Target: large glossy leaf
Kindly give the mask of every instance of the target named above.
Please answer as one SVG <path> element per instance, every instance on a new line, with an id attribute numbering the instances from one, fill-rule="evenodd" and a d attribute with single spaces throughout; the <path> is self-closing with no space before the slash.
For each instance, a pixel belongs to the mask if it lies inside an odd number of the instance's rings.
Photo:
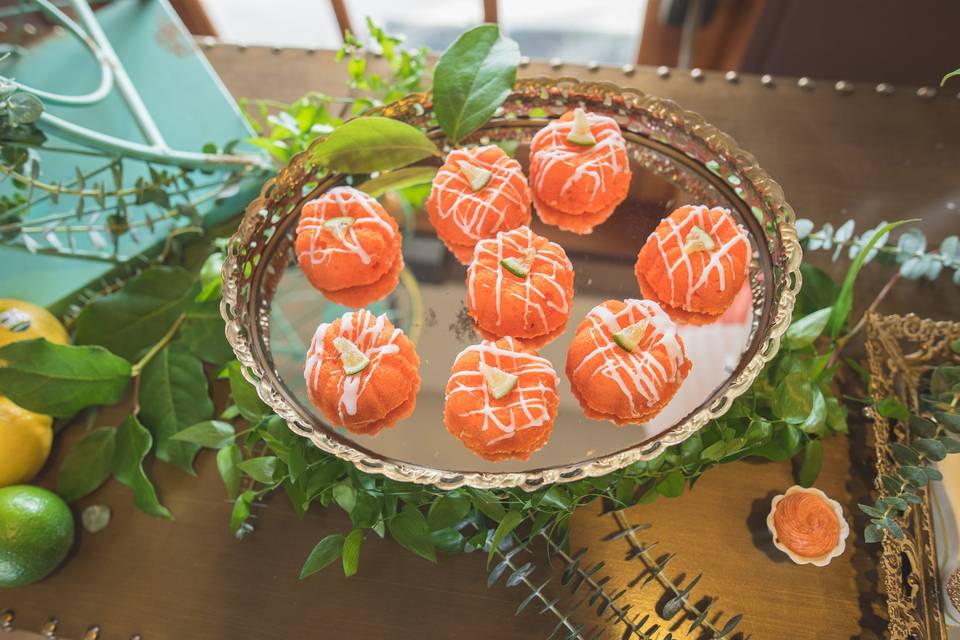
<path id="1" fill-rule="evenodd" d="M 804 423 L 813 410 L 814 400 L 813 387 L 809 378 L 804 371 L 795 371 L 788 374 L 775 388 L 772 405 L 773 413 L 787 423 L 796 424 Z"/>
<path id="2" fill-rule="evenodd" d="M 432 562 L 436 562 L 436 556 L 435 549 L 426 520 L 421 512 L 412 505 L 408 505 L 388 522 L 388 527 L 391 535 L 397 543 L 411 551 Z"/>
<path id="3" fill-rule="evenodd" d="M 95 344 L 105 347 L 114 353 L 133 361 L 146 349 L 160 340 L 180 315 L 185 295 L 193 283 L 193 276 L 187 271 L 178 267 L 154 266 L 146 270 L 131 280 L 119 291 L 96 299 L 83 310 L 77 320 L 76 343 L 81 344 Z"/>
<path id="4" fill-rule="evenodd" d="M 173 516 L 168 509 L 161 504 L 157 496 L 154 486 L 144 471 L 143 462 L 152 447 L 153 439 L 150 433 L 134 415 L 129 415 L 117 431 L 114 475 L 118 481 L 130 487 L 134 494 L 134 504 L 145 513 L 154 517 L 173 520 Z"/>
<path id="5" fill-rule="evenodd" d="M 299 578 L 303 579 L 324 568 L 335 561 L 341 554 L 344 546 L 345 536 L 338 534 L 331 534 L 322 539 L 314 548 L 309 555 L 303 566 Z"/>
<path id="6" fill-rule="evenodd" d="M 235 436 L 235 428 L 229 423 L 218 420 L 209 420 L 191 426 L 175 434 L 173 439 L 197 444 L 204 447 L 220 449 L 233 444 Z"/>
<path id="7" fill-rule="evenodd" d="M 0 360 L 6 364 L 0 368 L 0 393 L 28 410 L 58 417 L 70 417 L 88 406 L 111 405 L 121 400 L 130 382 L 131 364 L 100 347 L 59 345 L 40 339 L 12 343 L 0 349 Z"/>
<path id="8" fill-rule="evenodd" d="M 113 471 L 116 442 L 114 428 L 100 427 L 88 433 L 74 445 L 61 464 L 57 478 L 57 491 L 66 501 L 72 501 L 93 492 L 105 482 Z"/>
<path id="9" fill-rule="evenodd" d="M 209 397 L 208 388 L 201 361 L 186 351 L 168 347 L 163 349 L 151 360 L 142 373 L 139 392 L 140 418 L 156 439 L 156 456 L 193 474 L 193 459 L 201 446 L 197 444 L 173 439 L 174 435 L 190 426 L 213 418 L 214 407 Z"/>
<path id="10" fill-rule="evenodd" d="M 517 43 L 501 35 L 497 25 L 484 24 L 463 33 L 442 55 L 435 69 L 433 86 L 434 112 L 441 127 L 452 142 L 456 143 L 485 123 L 510 94 L 515 80 L 520 54 Z"/>
<path id="11" fill-rule="evenodd" d="M 440 152 L 432 141 L 419 129 L 398 120 L 376 116 L 368 116 L 354 119 L 338 127 L 321 143 L 316 147 L 314 158 L 316 162 L 332 171 L 362 174 L 388 170 L 404 166 L 432 155 L 439 156 Z"/>
<path id="12" fill-rule="evenodd" d="M 784 337 L 784 347 L 791 349 L 800 349 L 813 343 L 822 333 L 832 310 L 831 306 L 819 310 L 792 322 Z"/>

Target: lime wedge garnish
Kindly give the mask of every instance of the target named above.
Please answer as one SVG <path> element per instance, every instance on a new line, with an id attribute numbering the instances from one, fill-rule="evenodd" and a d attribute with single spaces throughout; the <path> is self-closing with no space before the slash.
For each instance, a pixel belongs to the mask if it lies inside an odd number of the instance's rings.
<path id="1" fill-rule="evenodd" d="M 498 400 L 510 393 L 514 388 L 518 379 L 516 375 L 508 373 L 498 368 L 481 363 L 479 369 L 483 376 L 493 398 Z"/>
<path id="2" fill-rule="evenodd" d="M 467 179 L 473 191 L 479 191 L 488 183 L 492 176 L 491 171 L 465 161 L 460 161 L 459 165 L 464 175 Z"/>
<path id="3" fill-rule="evenodd" d="M 323 222 L 323 226 L 333 234 L 340 242 L 344 241 L 347 230 L 351 227 L 354 222 L 354 218 L 347 216 L 342 216 L 329 219 Z"/>
<path id="4" fill-rule="evenodd" d="M 628 352 L 634 352 L 645 335 L 649 320 L 643 319 L 613 334 L 613 338 L 616 344 Z"/>
<path id="5" fill-rule="evenodd" d="M 333 339 L 333 344 L 340 354 L 341 359 L 346 375 L 354 375 L 364 370 L 370 363 L 369 358 L 352 342 L 340 336 Z"/>
<path id="6" fill-rule="evenodd" d="M 686 238 L 683 252 L 687 254 L 704 251 L 711 251 L 716 248 L 716 243 L 710 235 L 700 227 L 695 225 L 691 229 Z"/>
<path id="7" fill-rule="evenodd" d="M 516 258 L 510 257 L 500 261 L 500 264 L 508 271 L 514 275 L 521 278 L 525 278 L 528 276 L 530 267 L 529 263 L 525 263 Z"/>
<path id="8" fill-rule="evenodd" d="M 573 127 L 566 139 L 569 143 L 580 146 L 592 146 L 597 143 L 591 131 L 586 113 L 581 107 L 574 110 Z"/>

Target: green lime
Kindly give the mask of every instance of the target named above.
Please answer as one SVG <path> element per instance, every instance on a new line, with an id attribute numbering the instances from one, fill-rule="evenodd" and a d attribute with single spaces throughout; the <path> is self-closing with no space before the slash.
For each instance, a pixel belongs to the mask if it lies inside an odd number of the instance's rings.
<path id="1" fill-rule="evenodd" d="M 15 587 L 33 583 L 47 576 L 61 563 L 69 551 L 74 539 L 74 520 L 69 507 L 59 496 L 43 488 L 25 485 L 17 485 L 0 489 L 0 587 Z"/>

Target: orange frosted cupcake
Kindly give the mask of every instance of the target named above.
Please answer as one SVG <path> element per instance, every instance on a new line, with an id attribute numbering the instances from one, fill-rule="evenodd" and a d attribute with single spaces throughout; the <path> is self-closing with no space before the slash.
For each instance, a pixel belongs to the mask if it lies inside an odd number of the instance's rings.
<path id="1" fill-rule="evenodd" d="M 679 208 L 661 221 L 639 252 L 634 273 L 644 297 L 658 301 L 676 321 L 693 324 L 706 324 L 714 321 L 728 309 L 745 282 L 752 253 L 746 231 L 736 223 L 728 209 L 687 205 Z"/>
<path id="2" fill-rule="evenodd" d="M 573 292 L 574 270 L 562 247 L 534 233 L 528 227 L 524 226 L 510 231 L 498 233 L 495 238 L 479 241 L 467 274 L 467 308 L 481 334 L 489 340 L 511 335 L 528 347 L 540 347 L 564 331 L 569 315 Z"/>
<path id="3" fill-rule="evenodd" d="M 354 433 L 372 435 L 412 414 L 420 384 L 419 361 L 412 342 L 383 315 L 375 316 L 366 310 L 346 313 L 332 323 L 320 325 L 314 335 L 307 356 L 304 373 L 310 400 L 332 424 L 344 427 Z"/>
<path id="4" fill-rule="evenodd" d="M 439 237 L 462 264 L 469 264 L 477 241 L 495 236 L 498 232 L 529 224 L 531 218 L 529 189 L 520 164 L 509 156 L 499 147 L 491 145 L 469 149 L 457 149 L 451 152 L 435 177 L 426 205 L 429 219 Z"/>
<path id="5" fill-rule="evenodd" d="M 352 307 L 361 307 L 387 296 L 395 288 L 404 265 L 401 250 L 401 240 L 397 223 L 373 197 L 350 187 L 338 187 L 303 205 L 298 226 L 295 247 L 300 267 L 312 285 L 333 302 Z"/>
<path id="6" fill-rule="evenodd" d="M 623 301 L 610 299 L 592 309 L 578 328 L 568 350 L 566 368 L 574 396 L 578 399 L 587 417 L 599 420 L 608 420 L 620 425 L 645 422 L 655 417 L 674 396 L 691 368 L 691 362 L 687 359 L 683 341 L 670 317 L 654 301 L 629 299 Z"/>
<path id="7" fill-rule="evenodd" d="M 530 177 L 537 213 L 543 222 L 580 234 L 590 234 L 595 226 L 604 222 L 627 196 L 631 177 L 631 172 L 625 143 L 618 124 L 614 119 L 593 113 L 588 113 L 579 108 L 565 114 L 539 131 L 532 140 L 530 158 Z"/>
<path id="8" fill-rule="evenodd" d="M 559 404 L 557 391 L 558 377 L 549 361 L 522 347 L 510 337 L 493 342 L 487 341 L 468 347 L 456 357 L 445 392 L 444 420 L 448 431 L 463 442 L 468 449 L 487 460 L 525 459 L 545 445 L 552 431 Z"/>
<path id="9" fill-rule="evenodd" d="M 845 548 L 845 540 L 849 533 L 849 527 L 843 516 L 841 505 L 816 488 L 805 488 L 794 484 L 784 494 L 774 497 L 767 520 L 767 526 L 773 536 L 774 545 L 798 564 L 827 565 L 833 557 L 841 555 Z"/>

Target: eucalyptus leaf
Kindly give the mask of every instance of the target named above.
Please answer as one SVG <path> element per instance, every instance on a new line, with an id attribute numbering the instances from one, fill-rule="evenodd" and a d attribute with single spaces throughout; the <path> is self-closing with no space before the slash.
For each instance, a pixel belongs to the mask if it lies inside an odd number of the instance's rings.
<path id="1" fill-rule="evenodd" d="M 919 455 L 911 448 L 899 442 L 894 442 L 891 446 L 893 456 L 900 464 L 907 465 L 917 465 L 920 461 Z"/>
<path id="2" fill-rule="evenodd" d="M 158 458 L 175 465 L 193 475 L 193 460 L 200 448 L 198 444 L 173 439 L 177 433 L 193 425 L 211 419 L 215 410 L 209 396 L 207 380 L 200 359 L 186 351 L 165 347 L 158 352 L 143 370 L 139 389 L 140 419 L 153 435 Z"/>
<path id="3" fill-rule="evenodd" d="M 876 543 L 881 541 L 883 537 L 882 530 L 874 524 L 869 524 L 864 531 L 864 539 L 866 543 Z"/>
<path id="4" fill-rule="evenodd" d="M 209 420 L 192 425 L 173 435 L 174 440 L 189 442 L 205 447 L 216 449 L 220 449 L 234 443 L 235 433 L 233 425 L 219 420 Z"/>
<path id="5" fill-rule="evenodd" d="M 405 548 L 432 562 L 436 562 L 436 556 L 435 549 L 426 520 L 421 512 L 412 505 L 406 505 L 404 509 L 391 519 L 388 523 L 388 530 L 396 542 Z"/>
<path id="6" fill-rule="evenodd" d="M 921 487 L 926 485 L 929 479 L 926 473 L 920 467 L 909 465 L 903 465 L 899 471 L 900 475 L 915 487 Z"/>
<path id="7" fill-rule="evenodd" d="M 146 349 L 160 340 L 181 314 L 185 296 L 195 281 L 191 273 L 180 267 L 152 266 L 133 278 L 115 293 L 99 297 L 86 306 L 77 318 L 76 343 L 81 344 L 93 344 L 102 346 L 114 353 L 130 360 L 137 358 Z"/>
<path id="8" fill-rule="evenodd" d="M 0 348 L 0 361 L 6 362 L 0 369 L 0 393 L 18 405 L 31 411 L 57 417 L 71 417 L 84 408 L 91 406 L 116 404 L 122 399 L 130 382 L 131 364 L 101 347 L 58 345 L 39 338 L 32 340 L 15 342 Z"/>
<path id="9" fill-rule="evenodd" d="M 71 449 L 62 462 L 57 475 L 57 492 L 67 501 L 73 501 L 91 493 L 102 485 L 110 476 L 113 470 L 116 445 L 116 430 L 109 427 L 100 427 L 84 435 Z"/>
<path id="10" fill-rule="evenodd" d="M 945 412 L 935 412 L 934 415 L 938 423 L 951 432 L 960 434 L 960 415 L 956 414 L 952 414 Z"/>
<path id="11" fill-rule="evenodd" d="M 345 542 L 345 537 L 340 534 L 332 534 L 323 538 L 314 548 L 309 555 L 302 568 L 299 578 L 303 579 L 317 572 L 336 561 L 341 556 Z"/>
<path id="12" fill-rule="evenodd" d="M 363 529 L 353 529 L 343 542 L 342 553 L 342 561 L 344 574 L 347 578 L 357 573 L 361 544 L 364 538 Z"/>
<path id="13" fill-rule="evenodd" d="M 821 335 L 832 312 L 832 307 L 826 307 L 803 317 L 798 320 L 794 320 L 788 328 L 784 338 L 784 345 L 790 349 L 800 349 L 810 345 Z"/>
<path id="14" fill-rule="evenodd" d="M 928 438 L 933 436 L 937 430 L 937 425 L 932 421 L 921 416 L 910 415 L 908 419 L 912 434 L 916 437 Z"/>
<path id="15" fill-rule="evenodd" d="M 484 124 L 511 93 L 515 82 L 520 53 L 517 43 L 503 36 L 496 25 L 484 24 L 463 33 L 441 56 L 435 69 L 433 84 L 434 112 L 440 125 L 452 143 L 458 142 Z"/>
<path id="16" fill-rule="evenodd" d="M 130 415 L 118 429 L 116 435 L 116 451 L 114 469 L 115 479 L 133 489 L 134 503 L 142 512 L 157 518 L 173 520 L 173 516 L 168 509 L 161 504 L 157 496 L 154 486 L 144 471 L 143 462 L 153 446 L 153 439 L 150 433 L 139 421 L 135 415 Z"/>
<path id="17" fill-rule="evenodd" d="M 231 499 L 235 499 L 239 491 L 242 475 L 238 467 L 239 463 L 243 461 L 242 453 L 239 446 L 232 444 L 220 449 L 217 453 L 216 460 L 218 471 L 224 483 L 227 495 Z"/>
<path id="18" fill-rule="evenodd" d="M 377 116 L 367 116 L 353 119 L 337 128 L 322 142 L 315 147 L 314 160 L 329 170 L 349 174 L 363 174 L 389 170 L 404 166 L 431 156 L 441 156 L 435 144 L 420 130 L 399 120 Z"/>
<path id="19" fill-rule="evenodd" d="M 375 198 L 379 197 L 387 192 L 402 189 L 407 187 L 431 183 L 437 172 L 437 167 L 421 166 L 415 166 L 396 169 L 386 172 L 359 185 L 358 189 Z"/>

